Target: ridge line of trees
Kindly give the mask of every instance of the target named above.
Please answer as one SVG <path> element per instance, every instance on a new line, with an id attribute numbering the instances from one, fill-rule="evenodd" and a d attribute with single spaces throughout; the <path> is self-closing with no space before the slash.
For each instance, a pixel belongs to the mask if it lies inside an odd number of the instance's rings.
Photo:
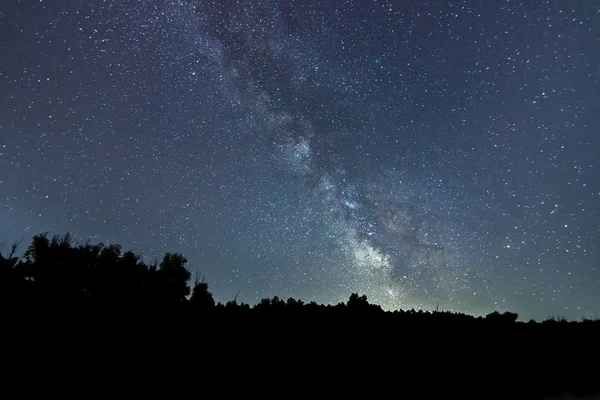
<path id="1" fill-rule="evenodd" d="M 366 296 L 352 293 L 347 302 L 334 305 L 323 305 L 291 298 L 283 300 L 278 297 L 265 298 L 253 306 L 237 302 L 237 297 L 225 304 L 216 303 L 203 277 L 195 279 L 190 287 L 191 273 L 187 266 L 187 257 L 178 253 L 166 253 L 162 259 L 148 264 L 143 261 L 142 256 L 131 251 L 123 252 L 120 245 L 110 244 L 92 244 L 89 240 L 82 243 L 76 243 L 70 234 L 49 236 L 44 232 L 35 236 L 21 257 L 16 255 L 18 243 L 11 244 L 7 256 L 0 248 L 0 300 L 17 308 L 21 306 L 57 306 L 66 308 L 85 306 L 117 308 L 136 306 L 142 308 L 185 308 L 209 316 L 240 318 L 330 319 L 369 318 L 419 324 L 443 323 L 460 325 L 464 327 L 480 324 L 508 327 L 522 325 L 546 325 L 571 326 L 575 324 L 600 327 L 600 321 L 568 322 L 564 320 L 550 319 L 540 323 L 532 321 L 526 324 L 517 322 L 517 313 L 494 311 L 483 318 L 461 313 L 414 310 L 383 311 L 379 305 L 369 303 Z"/>

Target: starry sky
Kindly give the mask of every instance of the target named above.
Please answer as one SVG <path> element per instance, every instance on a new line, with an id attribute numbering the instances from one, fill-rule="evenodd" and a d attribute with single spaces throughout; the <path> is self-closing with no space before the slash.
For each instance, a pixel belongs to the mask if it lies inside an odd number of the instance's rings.
<path id="1" fill-rule="evenodd" d="M 217 301 L 239 300 L 250 304 L 275 295 L 325 303 L 345 302 L 354 291 L 387 309 L 436 308 L 480 315 L 496 310 L 517 312 L 523 320 L 558 315 L 573 319 L 600 315 L 600 3 L 564 1 L 170 0 L 161 1 L 105 0 L 8 0 L 0 8 L 0 241 L 28 240 L 43 230 L 104 243 L 118 243 L 152 260 L 168 251 L 185 253 L 193 270 L 204 274 Z"/>

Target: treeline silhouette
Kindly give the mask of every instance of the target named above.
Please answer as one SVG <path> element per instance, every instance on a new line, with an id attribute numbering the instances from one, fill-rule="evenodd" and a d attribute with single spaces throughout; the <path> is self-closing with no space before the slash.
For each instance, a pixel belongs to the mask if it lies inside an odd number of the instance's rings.
<path id="1" fill-rule="evenodd" d="M 6 316 L 22 316 L 21 321 L 49 321 L 28 330 L 39 335 L 49 335 L 48 327 L 68 326 L 70 330 L 81 332 L 82 321 L 94 321 L 92 332 L 101 339 L 93 341 L 85 335 L 80 339 L 87 348 L 116 335 L 127 349 L 151 332 L 169 332 L 171 337 L 181 337 L 182 331 L 195 339 L 210 331 L 219 332 L 211 341 L 220 352 L 236 349 L 238 359 L 244 349 L 260 349 L 253 359 L 264 357 L 267 352 L 283 352 L 286 358 L 302 359 L 305 353 L 318 357 L 338 351 L 341 358 L 350 352 L 354 358 L 365 348 L 365 354 L 379 354 L 387 360 L 410 360 L 414 368 L 422 362 L 424 368 L 431 368 L 431 359 L 424 356 L 428 350 L 435 349 L 440 364 L 439 349 L 464 351 L 457 339 L 469 335 L 483 350 L 476 361 L 470 361 L 476 370 L 486 363 L 506 371 L 502 363 L 509 363 L 512 385 L 504 386 L 496 384 L 496 376 L 486 369 L 489 381 L 479 383 L 494 390 L 462 386 L 455 387 L 465 399 L 467 388 L 490 399 L 493 394 L 508 393 L 511 398 L 543 398 L 539 396 L 567 392 L 578 394 L 598 393 L 599 380 L 589 376 L 595 372 L 580 362 L 581 352 L 573 347 L 574 339 L 579 343 L 588 335 L 596 342 L 600 335 L 600 322 L 589 320 L 570 322 L 563 319 L 551 319 L 541 322 L 519 322 L 517 313 L 496 311 L 480 317 L 455 312 L 412 310 L 385 311 L 378 305 L 370 304 L 366 296 L 352 292 L 345 303 L 326 305 L 294 299 L 266 298 L 251 306 L 233 299 L 224 304 L 215 302 L 204 279 L 193 279 L 184 255 L 167 252 L 162 259 L 147 264 L 141 256 L 113 244 L 76 243 L 70 234 L 50 236 L 46 233 L 35 236 L 22 254 L 17 256 L 18 243 L 0 251 L 0 299 L 3 326 L 20 326 Z M 528 347 L 526 359 L 517 362 L 510 351 L 504 351 L 497 344 L 508 338 L 547 337 L 549 343 L 536 350 Z M 420 347 L 404 345 L 411 333 L 431 338 L 435 346 Z M 154 353 L 161 344 L 172 352 L 179 339 L 169 340 L 161 333 L 161 340 L 147 345 Z M 264 329 L 240 328 L 239 322 L 260 322 Z M 557 350 L 562 336 L 568 339 L 568 351 Z M 138 333 L 126 335 L 122 331 L 138 325 Z M 363 369 L 355 369 L 365 383 L 368 375 Z M 386 369 L 390 382 L 394 382 L 393 369 Z M 68 344 L 76 337 L 71 334 L 62 337 Z M 224 346 L 218 347 L 214 338 L 223 337 Z M 450 386 L 440 388 L 443 394 L 453 393 Z M 287 322 L 302 322 L 286 330 Z M 312 328 L 311 321 L 317 322 L 320 328 Z M 237 323 L 229 334 L 226 327 Z M 373 379 L 381 378 L 381 371 Z M 408 383 L 401 388 L 408 391 Z"/>
<path id="2" fill-rule="evenodd" d="M 49 236 L 44 233 L 34 236 L 31 243 L 20 257 L 16 255 L 18 244 L 12 244 L 6 255 L 0 252 L 0 299 L 6 304 L 17 306 L 47 306 L 68 308 L 85 306 L 115 310 L 122 308 L 184 310 L 193 311 L 205 317 L 214 317 L 240 319 L 313 319 L 321 320 L 352 319 L 366 319 L 390 322 L 401 322 L 404 326 L 426 327 L 431 324 L 452 326 L 471 329 L 477 326 L 508 329 L 522 332 L 553 333 L 596 331 L 600 328 L 600 320 L 567 321 L 563 319 L 552 318 L 539 323 L 532 320 L 527 323 L 518 322 L 518 313 L 494 311 L 482 318 L 466 314 L 444 311 L 403 310 L 385 311 L 379 306 L 368 302 L 367 296 L 351 293 L 347 302 L 334 305 L 325 305 L 292 298 L 285 300 L 276 297 L 263 299 L 253 306 L 237 302 L 237 298 L 225 303 L 216 303 L 204 279 L 191 280 L 192 275 L 187 265 L 186 256 L 176 253 L 166 253 L 162 259 L 149 264 L 144 262 L 142 256 L 129 251 L 123 252 L 120 245 L 108 244 L 76 243 L 70 234 Z"/>

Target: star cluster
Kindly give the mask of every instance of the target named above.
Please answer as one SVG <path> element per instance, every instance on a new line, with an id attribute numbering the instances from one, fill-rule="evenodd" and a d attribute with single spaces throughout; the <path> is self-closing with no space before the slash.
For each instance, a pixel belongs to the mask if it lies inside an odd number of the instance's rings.
<path id="1" fill-rule="evenodd" d="M 170 250 L 185 253 L 193 269 L 204 272 L 218 301 L 227 301 L 237 294 L 248 304 L 273 295 L 332 303 L 346 300 L 351 292 L 359 292 L 386 309 L 434 307 L 479 314 L 496 309 L 517 311 L 523 318 L 544 318 L 554 314 L 572 318 L 600 316 L 600 241 L 600 139 L 597 106 L 600 102 L 600 6 L 593 3 L 455 1 L 405 2 L 338 0 L 322 2 L 293 0 L 45 1 L 23 0 L 0 7 L 0 102 L 0 236 L 8 241 L 48 231 L 121 244 L 152 258 Z"/>

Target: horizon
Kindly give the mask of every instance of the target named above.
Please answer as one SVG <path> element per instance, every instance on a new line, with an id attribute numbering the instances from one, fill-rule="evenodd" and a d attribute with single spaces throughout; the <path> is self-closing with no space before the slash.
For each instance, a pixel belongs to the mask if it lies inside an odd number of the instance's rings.
<path id="1" fill-rule="evenodd" d="M 595 321 L 600 320 L 600 316 L 592 317 L 581 316 L 580 318 L 572 319 L 567 318 L 559 313 L 553 313 L 541 319 L 529 318 L 523 318 L 518 312 L 519 310 L 500 309 L 500 308 L 492 310 L 485 314 L 467 313 L 450 309 L 446 309 L 437 302 L 434 309 L 420 308 L 387 308 L 377 303 L 369 302 L 369 304 L 378 306 L 385 312 L 406 312 L 445 313 L 462 314 L 478 318 L 484 318 L 489 314 L 495 312 L 502 314 L 506 312 L 514 312 L 518 314 L 517 322 L 521 322 L 525 323 L 533 321 L 537 323 L 553 320 L 558 321 L 578 322 L 587 321 Z M 303 302 L 307 304 L 315 301 L 310 299 L 294 298 L 293 296 L 283 297 L 276 294 L 264 297 L 254 301 L 248 302 L 243 301 L 243 293 L 239 292 L 231 299 L 221 299 L 215 298 L 215 303 L 224 306 L 231 301 L 241 305 L 247 304 L 251 307 L 255 306 L 265 299 L 272 299 L 277 298 L 286 302 L 290 299 Z M 208 286 L 208 290 L 212 295 L 211 286 L 202 272 L 188 264 L 184 265 L 190 273 L 189 284 L 195 281 L 205 282 Z M 26 249 L 22 245 L 23 240 L 19 241 L 13 241 L 12 244 L 19 244 L 12 255 L 21 262 L 25 260 L 25 253 Z M 140 261 L 147 265 L 158 265 L 161 256 L 149 257 L 142 254 L 133 252 L 140 257 Z M 92 245 L 120 245 L 116 243 L 102 242 L 95 243 L 90 240 L 78 240 L 73 237 L 72 245 L 75 247 L 88 243 Z M 325 303 L 315 303 L 325 306 L 333 306 L 341 304 L 347 304 L 347 301 L 340 301 Z M 8 256 L 4 252 L 7 242 L 0 242 L 0 256 Z M 71 236 L 71 233 L 50 235 L 50 232 L 47 232 L 48 237 L 55 237 L 59 238 L 67 235 Z M 123 253 L 134 250 L 122 248 Z M 188 301 L 192 296 L 191 293 L 185 297 Z M 348 299 L 355 292 L 349 292 Z M 356 292 L 360 296 L 363 294 Z"/>

